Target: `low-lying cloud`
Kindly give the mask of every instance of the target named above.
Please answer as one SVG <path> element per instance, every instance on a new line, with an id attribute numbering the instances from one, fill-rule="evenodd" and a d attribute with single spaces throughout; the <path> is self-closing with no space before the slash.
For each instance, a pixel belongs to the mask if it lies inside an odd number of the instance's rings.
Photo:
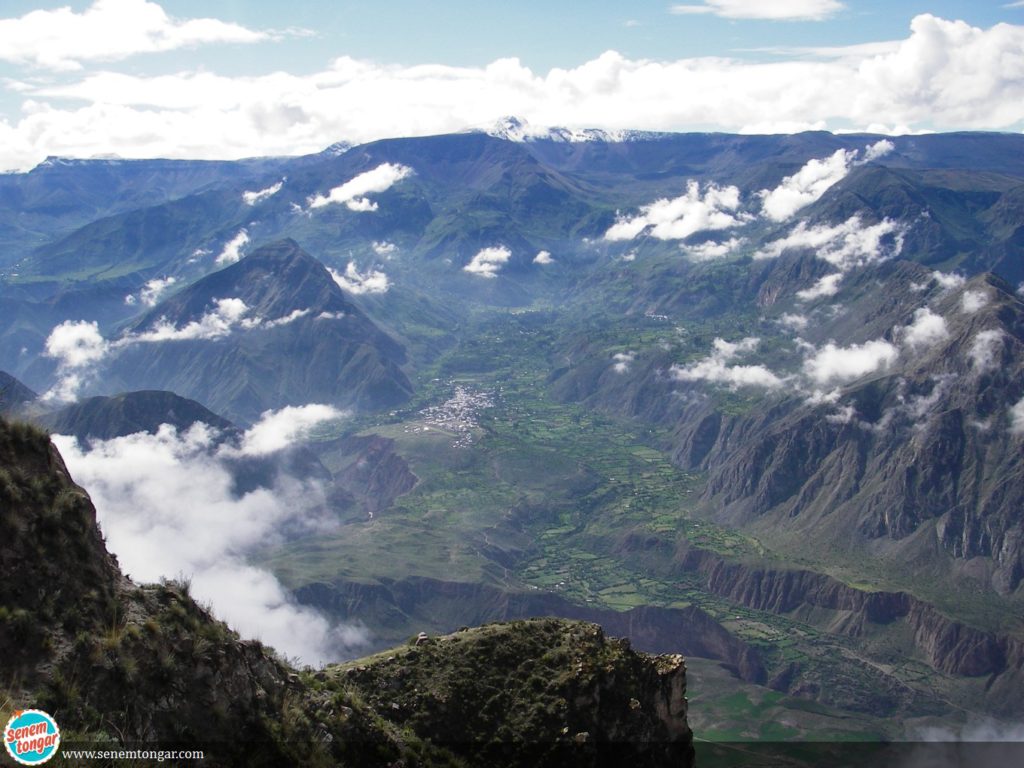
<path id="1" fill-rule="evenodd" d="M 912 322 L 901 330 L 902 341 L 916 351 L 928 348 L 948 338 L 949 333 L 945 319 L 940 315 L 933 313 L 928 307 L 916 309 Z"/>
<path id="2" fill-rule="evenodd" d="M 373 169 L 360 174 L 341 185 L 333 188 L 325 195 L 315 195 L 307 201 L 310 209 L 317 209 L 333 204 L 343 204 L 352 211 L 361 212 L 372 212 L 378 210 L 378 204 L 365 196 L 369 194 L 384 192 L 400 181 L 413 174 L 413 169 L 401 164 L 383 163 Z"/>
<path id="3" fill-rule="evenodd" d="M 463 271 L 485 278 L 495 278 L 511 257 L 511 250 L 504 246 L 496 246 L 482 249 L 474 255 L 470 262 L 463 267 Z"/>
<path id="4" fill-rule="evenodd" d="M 862 159 L 858 150 L 838 150 L 825 159 L 811 159 L 794 174 L 786 177 L 772 190 L 761 190 L 758 194 L 762 201 L 762 214 L 771 221 L 780 222 L 790 219 L 800 210 L 819 199 L 827 190 L 846 176 L 854 166 L 877 160 L 892 151 L 895 146 L 891 141 L 883 139 L 866 147 Z"/>
<path id="5" fill-rule="evenodd" d="M 831 342 L 824 345 L 804 361 L 804 372 L 815 382 L 820 385 L 840 384 L 849 382 L 870 374 L 887 370 L 895 363 L 899 356 L 899 351 L 895 346 L 884 340 L 879 339 L 845 347 L 841 347 Z"/>
<path id="6" fill-rule="evenodd" d="M 390 286 L 389 280 L 386 274 L 382 271 L 369 268 L 364 272 L 359 271 L 354 261 L 347 263 L 344 274 L 328 267 L 329 273 L 336 284 L 344 290 L 353 294 L 379 294 L 387 292 Z"/>
<path id="7" fill-rule="evenodd" d="M 791 250 L 812 249 L 816 257 L 830 264 L 839 271 L 821 278 L 811 287 L 797 292 L 798 299 L 808 300 L 835 295 L 843 276 L 852 269 L 877 263 L 897 256 L 902 249 L 906 231 L 906 226 L 887 218 L 875 224 L 865 226 L 859 215 L 854 215 L 842 223 L 834 225 L 810 225 L 801 221 L 785 236 L 769 243 L 754 254 L 755 259 L 776 258 Z"/>
<path id="8" fill-rule="evenodd" d="M 226 266 L 238 262 L 242 256 L 242 249 L 251 241 L 246 229 L 243 228 L 230 240 L 225 244 L 221 252 L 216 259 L 216 264 L 220 266 Z"/>
<path id="9" fill-rule="evenodd" d="M 56 384 L 41 398 L 45 401 L 70 402 L 76 400 L 81 387 L 94 375 L 97 368 L 108 356 L 119 350 L 139 344 L 192 341 L 209 341 L 223 338 L 237 331 L 250 331 L 271 329 L 288 325 L 311 314 L 311 309 L 297 309 L 280 318 L 264 318 L 251 316 L 251 309 L 242 299 L 231 297 L 215 300 L 212 307 L 197 320 L 193 320 L 180 327 L 163 317 L 154 322 L 147 330 L 126 334 L 114 340 L 104 339 L 95 321 L 66 321 L 55 327 L 48 336 L 43 354 L 58 361 Z"/>
<path id="10" fill-rule="evenodd" d="M 245 204 L 252 206 L 264 201 L 277 194 L 283 187 L 285 179 L 282 179 L 276 183 L 263 189 L 255 191 L 244 191 L 242 197 Z"/>
<path id="11" fill-rule="evenodd" d="M 124 301 L 126 305 L 133 306 L 139 303 L 147 307 L 151 307 L 155 306 L 166 292 L 177 283 L 177 278 L 172 276 L 163 278 L 155 278 L 147 281 L 138 294 L 130 294 L 125 297 Z"/>
<path id="12" fill-rule="evenodd" d="M 681 246 L 682 251 L 691 261 L 698 262 L 712 261 L 728 257 L 737 251 L 739 247 L 746 243 L 746 239 L 734 237 L 722 242 L 710 240 L 698 244 Z"/>
<path id="13" fill-rule="evenodd" d="M 182 576 L 191 579 L 194 598 L 211 604 L 214 613 L 245 636 L 257 638 L 311 665 L 339 658 L 366 637 L 357 627 L 331 625 L 326 618 L 312 609 L 297 605 L 274 575 L 247 562 L 250 553 L 282 539 L 282 530 L 309 533 L 330 530 L 336 525 L 324 506 L 324 489 L 312 481 L 280 476 L 274 486 L 239 494 L 234 491 L 234 479 L 228 463 L 232 455 L 251 450 L 260 453 L 284 447 L 312 425 L 341 415 L 326 406 L 315 405 L 270 412 L 244 436 L 240 447 L 222 444 L 220 433 L 202 423 L 182 432 L 165 423 L 156 434 L 140 433 L 81 446 L 74 437 L 53 436 L 75 480 L 88 489 L 96 507 L 99 522 L 110 549 L 133 579 L 148 582 Z"/>
<path id="14" fill-rule="evenodd" d="M 714 340 L 712 353 L 701 360 L 687 366 L 674 365 L 669 372 L 679 381 L 704 381 L 726 385 L 733 389 L 744 387 L 752 387 L 773 390 L 782 386 L 786 382 L 763 365 L 730 365 L 731 361 L 744 354 L 754 351 L 760 343 L 757 337 L 747 337 L 738 342 L 732 343 L 720 338 Z"/>
<path id="15" fill-rule="evenodd" d="M 997 366 L 999 357 L 1002 352 L 1006 335 L 1002 329 L 989 329 L 977 333 L 972 341 L 967 353 L 970 362 L 974 370 L 980 373 L 993 369 Z"/>
<path id="16" fill-rule="evenodd" d="M 604 239 L 611 241 L 631 240 L 643 234 L 662 240 L 682 240 L 700 231 L 721 230 L 745 223 L 750 218 L 738 212 L 740 204 L 740 190 L 734 186 L 720 187 L 714 184 L 708 184 L 702 189 L 697 181 L 689 180 L 684 195 L 670 199 L 661 199 L 642 207 L 639 214 L 631 217 L 621 217 L 605 232 Z"/>

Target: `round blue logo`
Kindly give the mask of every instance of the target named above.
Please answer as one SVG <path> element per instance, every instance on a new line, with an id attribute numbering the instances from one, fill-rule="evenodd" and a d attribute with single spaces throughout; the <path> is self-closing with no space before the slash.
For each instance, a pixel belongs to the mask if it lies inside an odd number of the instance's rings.
<path id="1" fill-rule="evenodd" d="M 38 710 L 20 710 L 15 712 L 4 728 L 4 744 L 8 752 L 14 760 L 23 765 L 40 765 L 51 759 L 58 751 L 60 740 L 60 733 L 57 724 L 48 713 Z"/>

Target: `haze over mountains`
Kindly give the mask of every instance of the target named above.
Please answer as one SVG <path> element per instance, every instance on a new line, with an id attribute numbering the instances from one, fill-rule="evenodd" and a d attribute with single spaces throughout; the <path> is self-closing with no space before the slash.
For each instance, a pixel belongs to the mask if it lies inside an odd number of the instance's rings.
<path id="1" fill-rule="evenodd" d="M 819 734 L 831 712 L 855 713 L 854 731 L 893 737 L 884 716 L 957 725 L 965 712 L 1019 719 L 1024 662 L 1024 443 L 1024 136 L 974 133 L 917 136 L 535 133 L 508 119 L 493 130 L 338 147 L 308 157 L 237 162 L 50 160 L 28 173 L 0 176 L 0 339 L 1 403 L 81 441 L 73 454 L 96 482 L 116 489 L 110 463 L 130 436 L 143 431 L 183 461 L 220 450 L 218 432 L 242 455 L 293 453 L 227 481 L 225 515 L 256 489 L 277 494 L 293 480 L 312 489 L 311 528 L 291 513 L 221 554 L 274 580 L 274 598 L 347 630 L 349 642 L 300 651 L 332 653 L 357 641 L 377 648 L 427 627 L 440 632 L 490 619 L 554 613 L 620 627 L 641 648 L 692 653 L 728 665 L 739 685 L 765 686 L 818 707 L 791 735 Z M 127 505 L 107 520 L 97 503 L 101 526 L 132 526 Z M 210 584 L 215 612 L 230 585 Z"/>

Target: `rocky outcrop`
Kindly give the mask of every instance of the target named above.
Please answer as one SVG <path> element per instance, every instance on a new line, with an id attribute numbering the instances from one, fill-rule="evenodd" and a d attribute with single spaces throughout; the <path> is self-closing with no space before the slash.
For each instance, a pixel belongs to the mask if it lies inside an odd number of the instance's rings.
<path id="1" fill-rule="evenodd" d="M 692 763 L 692 739 L 687 722 L 686 669 L 682 656 L 668 655 L 651 658 L 631 651 L 628 640 L 609 640 L 597 625 L 546 619 L 494 624 L 419 641 L 376 657 L 326 669 L 327 679 L 341 679 L 361 690 L 368 704 L 392 721 L 478 765 L 500 765 L 514 752 L 520 764 L 560 765 L 590 755 L 601 765 L 620 765 L 632 760 L 644 765 L 686 765 Z"/>

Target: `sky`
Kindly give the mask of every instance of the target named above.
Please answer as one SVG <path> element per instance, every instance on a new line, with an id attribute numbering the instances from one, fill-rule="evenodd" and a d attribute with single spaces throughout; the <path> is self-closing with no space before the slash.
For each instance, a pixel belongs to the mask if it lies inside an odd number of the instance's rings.
<path id="1" fill-rule="evenodd" d="M 0 8 L 0 170 L 27 170 L 49 155 L 204 158 L 312 153 L 338 141 L 358 143 L 385 137 L 449 132 L 490 126 L 505 115 L 517 115 L 538 132 L 544 127 L 780 133 L 811 129 L 871 131 L 890 134 L 958 130 L 1024 131 L 1024 1 L 902 0 L 683 0 L 679 2 L 476 2 L 243 2 L 239 0 L 104 0 L 51 4 L 6 0 Z"/>

